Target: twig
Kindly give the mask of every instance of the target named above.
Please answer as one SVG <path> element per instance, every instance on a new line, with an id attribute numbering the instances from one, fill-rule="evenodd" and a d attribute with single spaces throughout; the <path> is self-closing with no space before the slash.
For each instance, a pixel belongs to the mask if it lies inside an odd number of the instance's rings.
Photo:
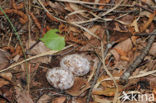
<path id="1" fill-rule="evenodd" d="M 149 9 L 137 4 L 135 4 L 135 6 L 143 9 L 151 13 L 152 13 L 154 12 L 150 9 Z"/>
<path id="2" fill-rule="evenodd" d="M 110 6 L 114 6 L 116 4 L 105 4 L 101 3 L 89 2 L 82 1 L 70 0 L 54 0 L 57 1 L 62 2 L 66 2 L 78 4 L 82 4 L 93 5 L 97 5 Z M 121 5 L 119 6 L 129 7 L 133 7 L 135 5 Z"/>
<path id="3" fill-rule="evenodd" d="M 22 61 L 14 64 L 10 66 L 9 67 L 2 70 L 0 70 L 0 73 L 6 71 L 19 65 L 26 62 L 31 60 L 34 59 L 38 58 L 43 56 L 52 55 L 58 52 L 59 51 L 50 51 L 43 53 L 33 56 Z M 64 50 L 71 47 L 73 45 L 70 45 L 66 47 L 62 50 Z"/>
<path id="4" fill-rule="evenodd" d="M 91 35 L 95 37 L 99 40 L 101 40 L 98 36 L 93 33 L 86 28 L 78 24 L 74 23 L 69 23 L 80 28 L 87 32 Z"/>
<path id="5" fill-rule="evenodd" d="M 92 91 L 95 86 L 96 83 L 100 74 L 100 68 L 102 64 L 101 60 L 98 64 L 98 67 L 97 67 L 95 76 L 92 84 L 87 97 L 87 103 L 89 103 L 91 96 Z M 107 46 L 106 47 L 106 48 L 103 54 L 103 58 L 105 58 L 110 48 Z M 108 36 L 107 41 L 109 44 L 109 38 L 110 40 L 109 35 L 109 33 L 106 29 L 107 33 L 107 38 Z M 103 52 L 103 49 L 102 50 Z"/>
<path id="6" fill-rule="evenodd" d="M 156 73 L 156 70 L 152 70 L 154 71 L 147 71 L 149 72 L 139 74 L 135 76 L 131 76 L 127 79 L 130 79 L 128 80 L 135 79 L 143 77 Z M 97 88 L 99 84 L 102 84 L 100 83 L 104 81 L 108 81 L 113 80 L 111 78 L 108 78 L 104 79 L 100 81 L 99 82 L 96 86 Z M 121 78 L 119 77 L 114 77 L 115 80 L 119 80 Z"/>
<path id="7" fill-rule="evenodd" d="M 156 35 L 156 33 L 138 33 L 133 35 L 138 36 L 147 36 L 152 35 Z"/>
<path id="8" fill-rule="evenodd" d="M 31 39 L 31 22 L 32 22 L 30 18 L 30 14 L 29 16 L 28 13 L 30 13 L 31 7 L 31 0 L 28 0 L 28 8 L 26 10 L 27 16 L 28 14 L 28 21 L 29 19 L 28 24 L 28 47 L 30 47 L 30 44 L 29 46 Z M 27 74 L 27 78 L 26 76 L 27 80 L 27 86 L 28 94 L 30 91 L 30 82 L 31 78 L 30 73 L 30 69 L 31 65 L 29 64 L 30 65 L 27 64 L 26 72 Z M 29 57 L 29 56 L 28 55 L 28 57 Z"/>
<path id="9" fill-rule="evenodd" d="M 120 78 L 120 83 L 122 84 L 126 84 L 128 81 L 128 79 L 132 73 L 136 70 L 137 66 L 141 63 L 144 58 L 148 53 L 152 45 L 152 43 L 153 43 L 156 36 L 156 35 L 152 35 L 152 37 L 151 35 L 148 41 L 148 44 L 146 46 L 143 50 L 141 54 L 139 56 L 138 55 L 134 61 L 123 74 Z M 156 31 L 155 29 L 153 33 L 156 33 Z"/>
<path id="10" fill-rule="evenodd" d="M 99 9 L 92 6 L 87 5 L 83 4 L 80 4 L 84 7 L 90 9 L 95 12 L 103 11 L 107 11 L 109 9 L 103 8 L 105 9 Z M 137 12 L 136 8 L 135 10 L 130 10 L 126 11 L 122 10 L 124 11 L 117 10 L 111 11 L 114 13 L 128 13 Z M 109 4 L 109 6 L 110 6 L 110 5 Z M 120 4 L 120 6 L 121 6 L 121 5 Z"/>
<path id="11" fill-rule="evenodd" d="M 38 1 L 45 11 L 51 15 L 56 19 L 61 22 L 67 23 L 74 26 L 78 27 L 83 30 L 87 32 L 91 35 L 95 37 L 100 40 L 100 38 L 96 35 L 90 31 L 86 28 L 80 25 L 73 22 L 66 22 L 66 21 L 56 17 L 51 14 L 45 7 L 41 1 L 42 0 L 38 0 Z"/>
<path id="12" fill-rule="evenodd" d="M 102 51 L 104 51 L 103 48 L 103 42 L 101 42 L 101 46 L 102 58 L 103 67 L 106 72 L 110 77 L 113 81 L 116 87 L 115 95 L 113 101 L 113 103 L 116 103 L 118 98 L 118 93 L 119 89 L 118 91 L 118 85 L 115 79 L 109 71 L 106 65 L 105 64 L 106 56 L 108 55 L 105 56 L 104 52 Z"/>
<path id="13" fill-rule="evenodd" d="M 89 20 L 83 21 L 83 23 L 88 23 L 89 22 L 97 21 L 98 19 L 106 20 L 101 18 L 102 17 L 113 11 L 121 5 L 122 2 L 125 0 L 120 0 L 114 7 L 106 11 L 107 11 L 102 14 L 100 16 L 96 16 L 96 17 Z M 106 19 L 107 20 L 107 19 Z M 76 23 L 76 22 L 75 22 Z M 81 23 L 82 23 L 82 22 Z"/>
<path id="14" fill-rule="evenodd" d="M 121 5 L 121 3 L 125 0 L 120 0 L 115 6 L 102 14 L 101 16 L 104 16 L 113 11 Z"/>
<path id="15" fill-rule="evenodd" d="M 26 54 L 30 54 L 30 50 L 34 48 L 39 42 L 40 44 L 40 40 L 37 40 L 35 43 L 26 50 Z"/>
<path id="16" fill-rule="evenodd" d="M 13 24 L 10 20 L 8 16 L 7 16 L 5 12 L 1 7 L 0 5 L 0 10 L 4 15 L 8 21 L 12 28 L 15 34 L 17 39 L 18 39 L 20 45 L 24 56 L 24 59 L 26 59 L 26 55 L 24 50 L 22 42 L 20 38 L 20 36 L 16 30 L 16 29 Z M 22 11 L 20 14 L 18 11 L 17 14 L 19 13 L 19 15 L 24 16 L 26 14 L 23 13 L 22 15 Z M 19 19 L 24 22 L 26 20 L 27 16 L 23 17 L 26 19 Z M 15 12 L 16 12 L 16 10 L 12 10 Z M 9 12 L 11 12 L 10 10 Z"/>
<path id="17" fill-rule="evenodd" d="M 152 6 L 143 1 L 141 1 L 141 3 L 147 6 L 150 10 L 154 11 L 155 10 L 151 7 Z"/>
<path id="18" fill-rule="evenodd" d="M 94 85 L 95 85 L 97 81 L 99 76 L 100 70 L 102 63 L 100 60 L 97 66 L 96 73 L 94 77 L 94 79 L 89 90 L 87 98 L 86 103 L 89 103 L 91 98 L 92 91 L 94 87 Z"/>

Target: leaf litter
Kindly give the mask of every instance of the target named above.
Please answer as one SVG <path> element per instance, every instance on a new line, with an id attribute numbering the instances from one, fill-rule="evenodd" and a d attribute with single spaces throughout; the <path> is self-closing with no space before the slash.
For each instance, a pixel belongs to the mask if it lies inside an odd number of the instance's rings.
<path id="1" fill-rule="evenodd" d="M 149 44 L 148 41 L 152 40 L 151 36 L 155 38 L 156 34 L 154 31 L 156 26 L 155 23 L 155 7 L 156 3 L 152 0 L 131 1 L 117 0 L 119 1 L 103 0 L 57 0 L 53 1 L 37 0 L 34 1 L 10 0 L 11 1 L 1 0 L 1 4 L 2 8 L 9 18 L 17 30 L 21 38 L 20 38 L 23 44 L 22 48 L 19 44 L 18 40 L 14 34 L 12 29 L 1 10 L 0 13 L 1 17 L 0 30 L 0 73 L 0 102 L 35 103 L 92 103 L 117 103 L 124 102 L 122 96 L 123 96 L 123 92 L 128 94 L 135 91 L 135 94 L 139 96 L 138 92 L 141 94 L 150 94 L 154 95 L 154 100 L 156 97 L 155 79 L 156 65 L 156 41 L 155 39 Z M 60 67 L 60 60 L 66 55 L 75 53 L 84 55 L 91 62 L 91 68 L 89 73 L 84 76 L 79 77 L 75 77 L 75 82 L 73 87 L 67 90 L 60 90 L 53 87 L 47 82 L 45 75 L 48 69 L 55 67 Z M 142 53 L 146 54 L 140 60 L 139 62 L 136 60 Z M 121 84 L 123 77 L 130 81 L 124 83 L 127 84 Z M 25 60 L 22 50 L 23 46 L 27 57 Z M 128 76 L 124 76 L 126 71 L 131 74 Z M 135 67 L 133 72 L 127 68 Z M 134 102 L 131 97 L 130 100 L 126 100 L 126 102 Z M 144 50 L 149 45 L 148 49 Z M 128 95 L 133 96 L 133 93 Z M 114 77 L 115 82 L 112 81 Z M 98 75 L 95 74 L 99 71 Z M 103 65 L 99 65 L 100 62 Z M 146 102 L 152 102 L 147 100 Z M 136 98 L 139 103 L 140 101 Z M 147 53 L 143 52 L 147 51 Z"/>

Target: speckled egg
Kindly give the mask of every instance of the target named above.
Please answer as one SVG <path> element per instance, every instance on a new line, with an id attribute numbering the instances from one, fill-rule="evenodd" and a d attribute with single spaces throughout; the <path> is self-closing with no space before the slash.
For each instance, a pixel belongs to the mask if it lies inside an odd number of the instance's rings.
<path id="1" fill-rule="evenodd" d="M 49 69 L 47 72 L 46 76 L 47 80 L 53 87 L 63 90 L 68 89 L 72 87 L 74 83 L 74 77 L 71 71 L 64 69 L 61 67 L 54 67 L 56 68 Z"/>
<path id="2" fill-rule="evenodd" d="M 78 54 L 71 54 L 73 55 L 68 55 L 62 58 L 61 62 L 60 63 L 61 67 L 64 68 L 65 68 L 70 71 L 76 76 L 83 76 L 87 74 L 90 70 L 90 63 L 87 58 L 84 57 Z"/>

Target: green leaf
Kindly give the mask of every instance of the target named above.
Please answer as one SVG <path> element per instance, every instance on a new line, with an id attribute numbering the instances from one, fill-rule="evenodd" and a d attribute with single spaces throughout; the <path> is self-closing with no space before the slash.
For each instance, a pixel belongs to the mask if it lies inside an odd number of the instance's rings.
<path id="1" fill-rule="evenodd" d="M 47 47 L 53 50 L 62 50 L 65 46 L 65 42 L 64 37 L 58 35 L 58 34 L 56 33 L 60 31 L 57 29 L 52 29 L 48 31 L 44 36 L 44 37 L 40 39 Z"/>

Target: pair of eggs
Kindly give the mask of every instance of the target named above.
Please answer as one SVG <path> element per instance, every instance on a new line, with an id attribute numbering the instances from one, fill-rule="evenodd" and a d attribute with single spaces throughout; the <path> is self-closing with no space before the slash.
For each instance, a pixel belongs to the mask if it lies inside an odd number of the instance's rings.
<path id="1" fill-rule="evenodd" d="M 82 56 L 78 54 L 71 54 L 73 55 L 68 55 L 62 58 L 60 62 L 60 66 L 62 67 L 56 67 L 52 69 L 49 69 L 47 72 L 46 77 L 48 81 L 53 87 L 64 90 L 64 89 L 68 89 L 72 87 L 74 83 L 74 76 L 83 76 L 89 72 L 90 68 L 90 63 L 87 59 Z"/>

